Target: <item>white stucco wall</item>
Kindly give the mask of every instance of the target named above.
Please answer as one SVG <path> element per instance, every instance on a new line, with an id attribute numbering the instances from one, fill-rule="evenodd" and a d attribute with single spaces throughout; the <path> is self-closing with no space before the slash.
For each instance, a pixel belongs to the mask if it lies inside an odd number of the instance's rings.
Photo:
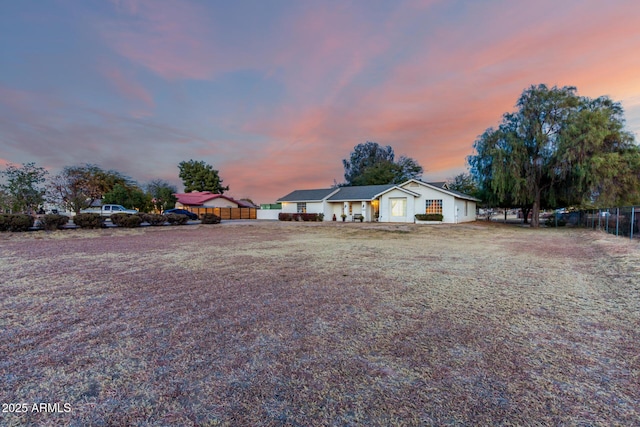
<path id="1" fill-rule="evenodd" d="M 470 222 L 476 220 L 476 202 L 472 201 L 468 201 L 461 199 L 456 199 L 455 203 L 456 209 L 458 216 L 458 222 Z M 465 213 L 465 202 L 466 204 L 466 216 Z"/>
<path id="2" fill-rule="evenodd" d="M 323 202 L 306 202 L 306 213 L 324 213 L 326 218 L 325 206 Z M 297 213 L 297 202 L 282 202 L 282 212 L 287 213 Z"/>
<path id="3" fill-rule="evenodd" d="M 283 211 L 280 209 L 259 209 L 257 210 L 256 211 L 256 219 L 263 220 L 277 220 L 279 219 L 278 215 Z"/>
<path id="4" fill-rule="evenodd" d="M 414 199 L 414 213 L 425 213 L 427 200 L 442 200 L 443 218 L 443 223 L 454 223 L 475 221 L 475 202 L 467 201 L 467 214 L 465 217 L 465 200 L 457 198 L 451 195 L 428 186 L 413 182 L 404 185 L 403 188 L 421 194 Z"/>
<path id="5" fill-rule="evenodd" d="M 238 204 L 223 198 L 217 198 L 208 201 L 203 204 L 202 207 L 227 208 L 225 207 L 238 207 Z"/>
<path id="6" fill-rule="evenodd" d="M 400 190 L 394 189 L 382 195 L 380 202 L 380 213 L 379 222 L 414 222 L 415 209 L 414 196 Z M 406 199 L 406 214 L 403 216 L 393 216 L 391 211 L 392 209 L 392 204 L 391 199 Z"/>

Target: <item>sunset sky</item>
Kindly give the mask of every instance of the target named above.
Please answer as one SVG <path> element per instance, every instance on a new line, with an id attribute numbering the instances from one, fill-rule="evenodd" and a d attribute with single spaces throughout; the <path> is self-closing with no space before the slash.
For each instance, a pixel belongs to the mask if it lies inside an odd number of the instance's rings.
<path id="1" fill-rule="evenodd" d="M 299 0 L 212 1 L 119 0 L 0 0 L 0 166 L 33 162 L 55 173 L 65 166 L 91 163 L 126 174 L 142 184 L 159 177 L 181 187 L 177 165 L 181 160 L 203 160 L 218 169 L 230 196 L 267 204 L 296 189 L 328 187 L 344 180 L 342 162 L 357 144 L 369 141 L 392 146 L 397 154 L 412 157 L 424 167 L 426 181 L 445 180 L 467 170 L 465 158 L 472 153 L 473 140 L 487 128 L 498 124 L 504 112 L 511 111 L 522 90 L 534 84 L 577 86 L 579 94 L 592 97 L 607 95 L 624 105 L 628 130 L 640 134 L 640 1 L 594 0 L 479 1 Z"/>

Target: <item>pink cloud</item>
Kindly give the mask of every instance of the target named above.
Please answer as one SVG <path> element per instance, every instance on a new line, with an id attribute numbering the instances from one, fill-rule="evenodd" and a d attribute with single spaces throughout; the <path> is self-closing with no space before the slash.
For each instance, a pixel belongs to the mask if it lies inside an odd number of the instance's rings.
<path id="1" fill-rule="evenodd" d="M 205 21 L 203 9 L 194 3 L 180 2 L 168 0 L 119 0 L 114 3 L 124 19 L 101 26 L 103 37 L 116 52 L 132 61 L 149 69 L 166 79 L 205 79 L 211 76 L 221 60 L 213 51 L 212 44 L 206 40 L 215 40 L 209 29 L 210 23 Z"/>

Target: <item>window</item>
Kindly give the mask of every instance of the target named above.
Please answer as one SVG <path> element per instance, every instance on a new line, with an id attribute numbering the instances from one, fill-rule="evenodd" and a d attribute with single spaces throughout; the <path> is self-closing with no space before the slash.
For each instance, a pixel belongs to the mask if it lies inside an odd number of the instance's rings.
<path id="1" fill-rule="evenodd" d="M 306 213 L 307 211 L 306 202 L 300 202 L 302 203 L 297 203 L 297 213 Z"/>
<path id="2" fill-rule="evenodd" d="M 391 210 L 391 216 L 394 217 L 402 217 L 406 216 L 406 198 L 390 198 Z"/>
<path id="3" fill-rule="evenodd" d="M 465 201 L 464 214 L 465 217 L 468 216 L 468 203 L 469 202 Z"/>
<path id="4" fill-rule="evenodd" d="M 425 213 L 428 214 L 441 214 L 443 213 L 442 204 L 443 201 L 440 199 L 436 199 L 432 200 L 426 200 L 426 208 Z"/>

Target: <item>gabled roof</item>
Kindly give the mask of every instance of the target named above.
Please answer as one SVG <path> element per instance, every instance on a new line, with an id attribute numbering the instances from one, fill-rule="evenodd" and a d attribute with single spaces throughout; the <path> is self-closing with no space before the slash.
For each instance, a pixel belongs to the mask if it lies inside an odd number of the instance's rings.
<path id="1" fill-rule="evenodd" d="M 448 190 L 449 189 L 446 181 L 442 181 L 438 182 L 431 182 L 427 183 L 430 184 L 434 186 Z"/>
<path id="2" fill-rule="evenodd" d="M 405 188 L 403 188 L 397 185 L 394 185 L 389 188 L 375 195 L 375 199 L 381 196 L 385 193 L 389 192 L 393 190 L 398 190 L 405 193 L 409 194 L 415 197 L 419 197 L 421 195 L 420 194 Z"/>
<path id="3" fill-rule="evenodd" d="M 208 201 L 219 198 L 224 199 L 239 205 L 237 206 L 248 207 L 247 203 L 239 201 L 227 196 L 220 194 L 215 194 L 208 191 L 201 192 L 181 193 L 174 194 L 178 200 L 178 202 L 184 205 L 198 206 L 203 204 Z"/>
<path id="4" fill-rule="evenodd" d="M 388 184 L 386 185 L 378 185 L 356 186 L 340 187 L 338 192 L 330 196 L 327 200 L 332 202 L 339 201 L 351 201 L 370 200 L 374 199 L 378 195 L 396 186 L 392 184 Z"/>
<path id="5" fill-rule="evenodd" d="M 480 200 L 468 195 L 452 190 L 448 189 L 445 182 L 439 182 L 429 183 L 413 179 L 398 185 L 391 184 L 381 185 L 353 186 L 323 189 L 301 190 L 296 190 L 277 200 L 277 202 L 320 202 L 324 200 L 329 202 L 364 201 L 374 200 L 383 194 L 394 189 L 413 195 L 418 198 L 419 194 L 403 186 L 413 182 L 429 187 L 449 195 L 459 198 L 472 201 L 480 201 Z"/>
<path id="6" fill-rule="evenodd" d="M 415 182 L 422 185 L 435 189 L 458 198 L 471 201 L 480 202 L 481 200 L 473 197 L 469 195 L 453 190 L 448 189 L 446 185 L 441 187 L 438 182 L 434 183 L 429 183 L 414 179 L 411 179 L 400 185 L 403 186 L 411 182 Z"/>
<path id="7" fill-rule="evenodd" d="M 323 200 L 338 190 L 339 189 L 333 188 L 328 188 L 324 189 L 298 190 L 296 190 L 277 200 L 277 202 L 318 202 Z"/>

